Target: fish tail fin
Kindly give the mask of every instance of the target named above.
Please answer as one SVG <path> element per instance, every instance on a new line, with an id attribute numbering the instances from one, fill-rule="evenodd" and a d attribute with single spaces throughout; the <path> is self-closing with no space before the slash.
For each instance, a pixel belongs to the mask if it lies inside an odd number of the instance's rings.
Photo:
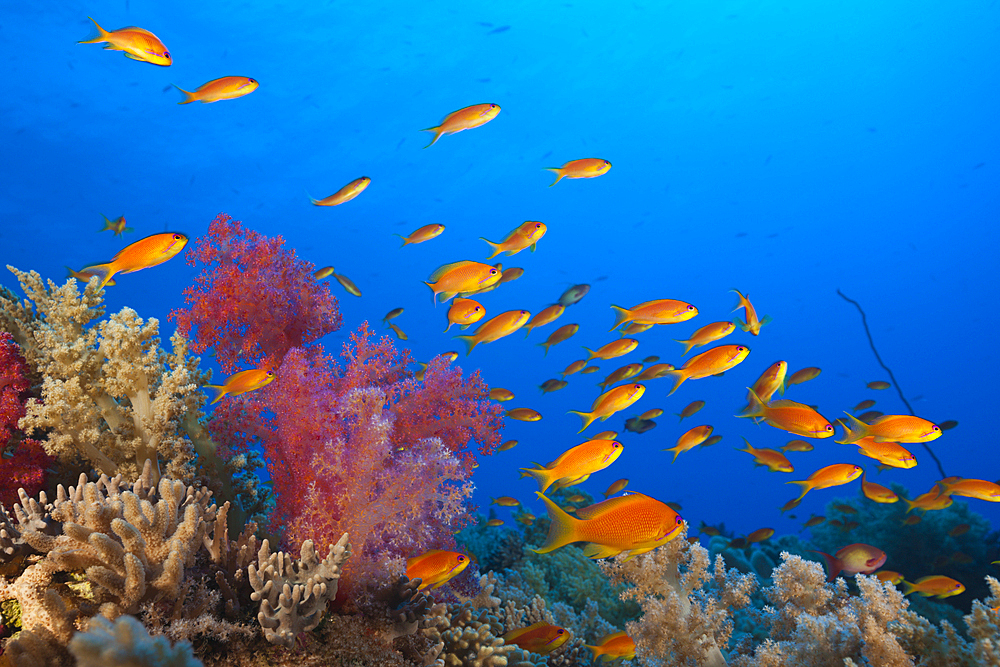
<path id="1" fill-rule="evenodd" d="M 394 235 L 399 237 L 399 238 L 403 239 L 403 244 L 399 247 L 404 247 L 409 244 L 410 244 L 410 242 L 409 238 L 400 234 L 394 234 Z"/>
<path id="2" fill-rule="evenodd" d="M 783 396 L 785 392 L 786 388 L 786 382 L 784 378 L 783 377 L 782 381 L 777 390 L 780 396 Z"/>
<path id="3" fill-rule="evenodd" d="M 83 44 L 98 43 L 102 42 L 107 41 L 107 38 L 110 33 L 102 28 L 95 20 L 88 16 L 88 19 L 92 21 L 97 29 L 98 33 L 97 37 L 86 40 L 79 41 L 78 43 Z"/>
<path id="4" fill-rule="evenodd" d="M 681 452 L 681 450 L 678 446 L 674 448 L 670 448 L 664 451 L 670 451 L 674 452 L 674 456 L 671 464 L 675 463 L 678 457 Z"/>
<path id="5" fill-rule="evenodd" d="M 449 320 L 448 325 L 444 331 L 443 333 L 447 333 L 450 328 L 454 323 Z"/>
<path id="6" fill-rule="evenodd" d="M 478 343 L 478 341 L 475 336 L 467 335 L 460 335 L 460 336 L 453 337 L 461 341 L 466 344 L 467 350 L 467 357 Z"/>
<path id="7" fill-rule="evenodd" d="M 626 309 L 613 304 L 610 307 L 615 310 L 616 321 L 612 328 L 608 331 L 613 331 L 622 324 L 631 320 L 632 312 Z"/>
<path id="8" fill-rule="evenodd" d="M 420 131 L 429 132 L 433 132 L 436 134 L 432 140 L 428 145 L 424 147 L 425 149 L 435 144 L 443 134 L 443 132 L 439 126 L 435 126 L 430 128 L 426 128 Z"/>
<path id="9" fill-rule="evenodd" d="M 807 480 L 800 481 L 794 481 L 786 482 L 786 484 L 796 484 L 802 486 L 802 493 L 794 500 L 799 501 L 813 488 L 811 481 Z"/>
<path id="10" fill-rule="evenodd" d="M 742 331 L 746 332 L 750 331 L 751 328 L 748 324 L 744 323 L 742 319 L 737 316 L 734 320 L 734 324 L 740 327 Z"/>
<path id="11" fill-rule="evenodd" d="M 868 425 L 855 417 L 848 412 L 845 412 L 849 418 L 850 422 L 844 421 L 842 422 L 847 430 L 847 432 L 842 440 L 835 440 L 839 444 L 852 444 L 862 439 L 868 435 Z"/>
<path id="12" fill-rule="evenodd" d="M 106 215 L 101 214 L 104 219 L 104 226 L 97 232 L 101 232 L 114 229 L 113 223 Z"/>
<path id="13" fill-rule="evenodd" d="M 100 281 L 98 285 L 98 289 L 105 287 L 113 277 L 116 272 L 112 264 L 102 264 L 84 267 L 83 271 L 89 272 L 95 276 L 99 277 Z"/>
<path id="14" fill-rule="evenodd" d="M 748 406 L 736 416 L 742 418 L 744 417 L 751 418 L 763 416 L 765 405 L 763 401 L 752 388 L 747 388 L 749 393 L 748 396 Z"/>
<path id="15" fill-rule="evenodd" d="M 759 322 L 759 326 L 762 326 L 761 327 L 770 323 L 774 320 L 773 319 L 770 315 L 765 315 Z"/>
<path id="16" fill-rule="evenodd" d="M 539 483 L 539 491 L 543 493 L 549 488 L 556 479 L 553 475 L 552 471 L 546 468 L 519 468 L 522 471 L 521 476 L 531 476 Z"/>
<path id="17" fill-rule="evenodd" d="M 577 411 L 569 411 L 569 413 L 576 414 L 582 418 L 583 422 L 582 428 L 577 433 L 582 433 L 585 429 L 591 425 L 596 418 L 596 416 L 592 413 Z"/>
<path id="18" fill-rule="evenodd" d="M 672 369 L 674 370 L 665 371 L 663 377 L 672 377 L 675 379 L 675 383 L 668 396 L 673 394 L 686 380 L 688 376 L 684 373 L 682 369 Z"/>
<path id="19" fill-rule="evenodd" d="M 544 357 L 545 355 L 546 357 L 549 350 L 550 345 L 547 341 L 538 344 L 539 346 L 543 346 L 545 349 Z"/>
<path id="20" fill-rule="evenodd" d="M 432 303 L 436 306 L 438 302 L 438 293 L 435 289 L 434 284 L 424 281 L 424 284 L 430 288 L 432 292 Z"/>
<path id="21" fill-rule="evenodd" d="M 905 514 L 909 514 L 912 510 L 916 508 L 917 503 L 906 498 L 900 498 L 907 504 L 908 508 Z"/>
<path id="22" fill-rule="evenodd" d="M 746 444 L 746 448 L 741 449 L 739 448 L 733 448 L 738 451 L 747 453 L 752 455 L 756 455 L 756 451 L 753 447 L 745 437 L 742 438 Z"/>
<path id="23" fill-rule="evenodd" d="M 558 175 L 555 181 L 548 186 L 550 187 L 554 186 L 557 183 L 563 178 L 564 178 L 565 174 L 561 168 L 547 168 L 547 170 L 557 174 Z"/>
<path id="24" fill-rule="evenodd" d="M 686 355 L 694 346 L 696 344 L 688 340 L 683 340 L 673 339 L 677 342 L 685 345 L 685 349 L 681 356 Z"/>
<path id="25" fill-rule="evenodd" d="M 908 596 L 915 591 L 917 587 L 916 584 L 909 582 L 904 579 L 900 582 L 904 588 L 904 596 Z"/>
<path id="26" fill-rule="evenodd" d="M 226 388 L 222 386 L 212 385 L 204 385 L 204 389 L 210 389 L 216 392 L 215 398 L 211 401 L 210 405 L 213 405 L 221 401 L 223 397 L 227 394 Z"/>
<path id="27" fill-rule="evenodd" d="M 588 353 L 590 355 L 587 360 L 587 362 L 591 361 L 593 359 L 598 357 L 598 354 L 596 352 L 585 346 L 582 346 Z"/>
<path id="28" fill-rule="evenodd" d="M 826 563 L 829 574 L 827 578 L 827 582 L 832 582 L 842 569 L 839 559 L 824 552 L 816 550 L 810 550 L 810 552 L 819 554 L 823 557 Z"/>
<path id="29" fill-rule="evenodd" d="M 181 88 L 175 84 L 170 84 L 172 85 L 186 96 L 184 100 L 177 104 L 187 104 L 198 100 L 198 99 L 196 94 L 185 90 Z M 312 200 L 314 204 L 317 200 Z"/>
<path id="30" fill-rule="evenodd" d="M 739 304 L 730 312 L 735 312 L 741 308 L 745 308 L 748 303 L 747 297 L 742 294 L 739 290 L 735 289 L 731 289 L 730 292 L 737 294 L 739 299 Z"/>
<path id="31" fill-rule="evenodd" d="M 545 503 L 547 513 L 551 520 L 547 537 L 543 545 L 537 549 L 532 549 L 536 553 L 548 553 L 568 544 L 579 540 L 578 534 L 578 525 L 582 522 L 568 514 L 541 492 L 536 492 L 536 496 Z"/>
<path id="32" fill-rule="evenodd" d="M 492 242 L 483 237 L 478 237 L 482 240 L 489 244 L 493 248 L 493 253 L 486 258 L 488 260 L 493 258 L 497 255 L 504 251 L 501 249 L 500 244 Z"/>

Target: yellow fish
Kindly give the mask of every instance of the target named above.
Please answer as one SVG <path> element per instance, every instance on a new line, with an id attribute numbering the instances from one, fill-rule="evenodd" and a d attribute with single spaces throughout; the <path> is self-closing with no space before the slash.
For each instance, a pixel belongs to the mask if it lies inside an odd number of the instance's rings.
<path id="1" fill-rule="evenodd" d="M 495 118 L 500 111 L 499 105 L 487 103 L 485 104 L 478 104 L 463 108 L 448 114 L 439 126 L 427 128 L 421 131 L 434 132 L 434 138 L 425 148 L 429 147 L 435 144 L 441 136 L 453 134 L 466 130 L 482 126 Z"/>
<path id="2" fill-rule="evenodd" d="M 885 563 L 887 556 L 885 552 L 875 547 L 866 544 L 858 543 L 845 546 L 832 555 L 819 551 L 813 551 L 824 557 L 829 572 L 827 581 L 833 581 L 842 571 L 850 576 L 857 574 L 871 574 Z"/>
<path id="3" fill-rule="evenodd" d="M 212 103 L 217 101 L 235 99 L 250 94 L 260 86 L 254 78 L 238 76 L 227 76 L 204 83 L 193 92 L 187 91 L 175 85 L 174 86 L 187 97 L 177 104 L 187 104 L 197 101 L 204 103 Z"/>
<path id="4" fill-rule="evenodd" d="M 874 437 L 870 436 L 853 443 L 859 447 L 859 454 L 872 458 L 887 466 L 906 469 L 917 466 L 917 462 L 913 454 L 895 442 L 875 442 Z"/>
<path id="5" fill-rule="evenodd" d="M 527 331 L 526 338 L 534 328 L 548 324 L 559 318 L 565 310 L 565 307 L 557 304 L 545 308 L 534 315 L 530 321 L 526 325 Z"/>
<path id="6" fill-rule="evenodd" d="M 585 347 L 583 348 L 589 353 L 588 362 L 596 358 L 606 360 L 622 356 L 636 349 L 638 342 L 637 340 L 628 338 L 622 338 L 605 345 L 595 351 Z"/>
<path id="7" fill-rule="evenodd" d="M 127 274 L 164 263 L 179 253 L 186 246 L 188 239 L 184 234 L 173 232 L 165 232 L 146 237 L 127 246 L 118 252 L 109 263 L 87 266 L 82 271 L 98 276 L 101 280 L 98 288 L 104 288 L 117 273 Z"/>
<path id="8" fill-rule="evenodd" d="M 748 544 L 758 543 L 766 540 L 773 536 L 775 532 L 775 530 L 771 528 L 762 528 L 754 531 L 747 535 L 746 540 Z"/>
<path id="9" fill-rule="evenodd" d="M 519 421 L 534 422 L 542 419 L 542 415 L 538 412 L 530 408 L 525 408 L 515 408 L 505 411 L 505 416 Z"/>
<path id="10" fill-rule="evenodd" d="M 625 478 L 614 481 L 603 494 L 607 498 L 621 491 L 628 485 L 629 481 L 627 478 Z"/>
<path id="11" fill-rule="evenodd" d="M 942 575 L 934 575 L 921 578 L 914 582 L 902 581 L 904 588 L 904 595 L 909 595 L 915 592 L 924 597 L 933 596 L 942 599 L 960 594 L 965 591 L 964 585 L 956 580 Z"/>
<path id="12" fill-rule="evenodd" d="M 804 440 L 789 440 L 785 446 L 781 447 L 781 452 L 808 452 L 814 450 L 814 445 Z"/>
<path id="13" fill-rule="evenodd" d="M 674 452 L 674 458 L 672 463 L 676 462 L 677 458 L 681 452 L 687 451 L 705 442 L 712 435 L 713 427 L 708 425 L 702 425 L 704 426 L 694 427 L 680 436 L 675 447 L 662 450 Z"/>
<path id="14" fill-rule="evenodd" d="M 421 578 L 421 583 L 418 587 L 418 592 L 429 587 L 435 589 L 440 587 L 462 572 L 468 566 L 470 559 L 466 555 L 455 552 L 440 550 L 431 550 L 421 555 L 407 560 L 406 576 L 411 580 Z"/>
<path id="15" fill-rule="evenodd" d="M 879 503 L 896 503 L 899 499 L 898 495 L 890 489 L 884 486 L 866 481 L 866 476 L 863 472 L 861 485 L 863 494 L 872 501 Z"/>
<path id="16" fill-rule="evenodd" d="M 566 324 L 551 333 L 545 342 L 538 345 L 545 347 L 545 356 L 550 348 L 553 345 L 563 342 L 577 333 L 579 326 L 578 324 Z"/>
<path id="17" fill-rule="evenodd" d="M 818 376 L 821 372 L 821 369 L 816 367 L 807 367 L 793 373 L 787 380 L 785 384 L 785 388 L 811 380 Z"/>
<path id="18" fill-rule="evenodd" d="M 335 269 L 333 266 L 327 266 L 316 270 L 313 274 L 314 280 L 321 280 L 326 278 L 330 276 L 334 273 Z"/>
<path id="19" fill-rule="evenodd" d="M 411 244 L 417 244 L 422 243 L 437 237 L 445 231 L 445 225 L 441 224 L 428 224 L 417 229 L 408 236 L 403 236 L 399 234 L 393 234 L 399 237 L 404 241 L 401 248 Z"/>
<path id="20" fill-rule="evenodd" d="M 513 255 L 529 247 L 534 253 L 538 241 L 545 235 L 547 228 L 544 223 L 536 221 L 526 221 L 512 231 L 499 243 L 492 242 L 482 237 L 479 239 L 488 243 L 493 249 L 493 253 L 486 258 L 491 259 L 502 252 L 508 255 Z"/>
<path id="21" fill-rule="evenodd" d="M 495 284 L 498 285 L 515 280 L 521 277 L 524 273 L 524 269 L 519 267 L 510 267 L 504 271 L 501 264 L 497 264 L 496 267 L 502 271 L 501 279 Z"/>
<path id="22" fill-rule="evenodd" d="M 575 479 L 607 468 L 620 456 L 623 450 L 621 443 L 613 440 L 591 440 L 564 451 L 555 461 L 542 468 L 521 468 L 522 476 L 531 476 L 539 483 L 539 491 L 544 492 L 557 481 L 567 479 Z"/>
<path id="23" fill-rule="evenodd" d="M 498 498 L 492 498 L 491 506 L 493 504 L 505 507 L 515 507 L 520 506 L 520 501 L 519 501 L 512 497 L 502 496 Z"/>
<path id="24" fill-rule="evenodd" d="M 67 266 L 66 267 L 68 273 L 68 277 L 72 277 L 86 283 L 96 274 L 84 271 L 76 271 Z M 117 284 L 115 280 L 112 279 L 107 282 L 107 286 L 113 286 Z"/>
<path id="25" fill-rule="evenodd" d="M 612 166 L 610 162 L 606 160 L 597 158 L 586 158 L 569 161 L 559 168 L 547 168 L 547 170 L 557 174 L 557 178 L 549 187 L 553 186 L 564 178 L 574 179 L 598 177 L 608 172 Z"/>
<path id="26" fill-rule="evenodd" d="M 668 395 L 673 393 L 686 381 L 690 379 L 700 379 L 720 374 L 740 364 L 750 352 L 749 348 L 739 345 L 723 345 L 712 348 L 689 359 L 682 368 L 666 371 L 663 376 L 676 378 L 674 386 Z"/>
<path id="27" fill-rule="evenodd" d="M 502 402 L 511 400 L 515 397 L 514 393 L 509 390 L 502 388 L 492 388 L 489 393 L 489 399 L 496 400 Z"/>
<path id="28" fill-rule="evenodd" d="M 640 324 L 633 322 L 622 328 L 620 331 L 623 336 L 631 336 L 646 331 L 654 326 L 653 324 Z"/>
<path id="29" fill-rule="evenodd" d="M 600 370 L 599 367 L 595 366 L 590 366 L 585 368 L 580 371 L 581 374 L 590 374 L 598 372 Z"/>
<path id="30" fill-rule="evenodd" d="M 655 408 L 646 411 L 639 416 L 639 419 L 644 420 L 649 420 L 654 419 L 662 415 L 664 410 Z"/>
<path id="31" fill-rule="evenodd" d="M 783 361 L 778 361 L 771 365 L 758 379 L 754 384 L 752 388 L 753 392 L 757 394 L 761 402 L 768 403 L 776 392 L 783 395 L 785 379 L 787 371 L 787 362 Z M 750 401 L 749 392 L 746 401 Z"/>
<path id="32" fill-rule="evenodd" d="M 687 340 L 675 340 L 685 345 L 685 350 L 682 356 L 686 355 L 693 347 L 699 346 L 703 346 L 726 337 L 734 331 L 736 326 L 733 322 L 727 321 L 715 322 L 704 326 L 699 329 Z"/>
<path id="33" fill-rule="evenodd" d="M 126 226 L 126 221 L 123 215 L 112 221 L 102 214 L 105 222 L 103 228 L 99 232 L 110 230 L 113 231 L 113 236 L 120 236 L 124 232 L 133 232 L 134 229 Z"/>
<path id="34" fill-rule="evenodd" d="M 525 324 L 531 315 L 527 310 L 511 310 L 500 314 L 480 325 L 473 335 L 463 335 L 454 337 L 466 343 L 467 349 L 467 356 L 479 343 L 492 343 L 515 332 Z"/>
<path id="35" fill-rule="evenodd" d="M 794 471 L 792 464 L 782 453 L 772 449 L 763 448 L 759 449 L 753 447 L 744 436 L 744 442 L 747 444 L 745 449 L 735 448 L 739 451 L 751 454 L 754 458 L 754 466 L 766 466 L 772 472 L 779 472 L 790 473 Z"/>
<path id="36" fill-rule="evenodd" d="M 881 570 L 874 573 L 875 575 L 880 581 L 894 585 L 900 584 L 904 578 L 899 572 L 886 570 Z"/>
<path id="37" fill-rule="evenodd" d="M 875 442 L 919 443 L 931 441 L 941 436 L 942 431 L 939 426 L 927 420 L 912 415 L 884 415 L 867 424 L 850 414 L 845 412 L 850 420 L 849 429 L 842 440 L 836 441 L 841 444 L 851 444 L 869 436 L 873 436 Z"/>
<path id="38" fill-rule="evenodd" d="M 615 440 L 618 436 L 617 432 L 613 431 L 604 431 L 592 436 L 593 440 L 605 439 L 606 440 Z"/>
<path id="39" fill-rule="evenodd" d="M 471 261 L 460 261 L 440 266 L 429 278 L 430 282 L 424 282 L 431 290 L 433 294 L 432 298 L 435 304 L 438 302 L 438 295 L 442 296 L 441 302 L 446 302 L 459 293 L 470 292 L 495 284 L 500 279 L 501 271 L 494 267 L 489 265 Z"/>
<path id="40" fill-rule="evenodd" d="M 409 339 L 406 333 L 394 323 L 391 322 L 387 324 L 393 332 L 394 332 L 398 339 L 405 341 Z M 422 379 L 422 377 L 418 379 Z"/>
<path id="41" fill-rule="evenodd" d="M 160 39 L 147 30 L 133 26 L 127 27 L 112 31 L 106 31 L 92 19 L 88 17 L 94 24 L 98 31 L 98 36 L 94 38 L 77 42 L 83 44 L 107 42 L 106 50 L 122 50 L 128 58 L 161 66 L 169 66 L 172 61 L 170 54 Z"/>
<path id="42" fill-rule="evenodd" d="M 640 324 L 672 324 L 689 320 L 697 315 L 698 311 L 696 307 L 686 302 L 668 299 L 660 299 L 642 303 L 628 309 L 612 304 L 611 308 L 616 311 L 616 322 L 610 331 L 613 331 L 625 322 Z"/>
<path id="43" fill-rule="evenodd" d="M 961 479 L 954 482 L 938 482 L 943 488 L 943 494 L 949 496 L 953 495 L 958 496 L 970 497 L 991 502 L 1000 502 L 1000 485 L 989 481 L 978 479 Z"/>
<path id="44" fill-rule="evenodd" d="M 498 527 L 503 525 L 504 521 L 500 519 L 491 519 L 486 522 L 487 527 Z"/>
<path id="45" fill-rule="evenodd" d="M 463 330 L 482 319 L 485 315 L 485 308 L 479 303 L 473 300 L 459 297 L 454 300 L 447 314 L 448 325 L 444 331 L 447 332 L 453 324 L 459 325 Z"/>
<path id="46" fill-rule="evenodd" d="M 336 206 L 351 200 L 355 198 L 359 195 L 367 188 L 371 181 L 369 177 L 363 176 L 352 181 L 333 194 L 322 199 L 314 199 L 310 197 L 311 203 L 317 206 Z"/>
<path id="47" fill-rule="evenodd" d="M 205 388 L 216 390 L 217 394 L 211 404 L 219 403 L 225 395 L 236 396 L 259 389 L 273 381 L 276 375 L 270 368 L 258 368 L 239 372 L 229 377 L 223 385 L 205 385 Z"/>
<path id="48" fill-rule="evenodd" d="M 601 643 L 597 645 L 584 645 L 592 651 L 594 661 L 616 661 L 631 660 L 635 658 L 636 650 L 634 641 L 627 635 L 625 631 L 621 631 L 608 635 L 603 638 Z"/>
<path id="49" fill-rule="evenodd" d="M 501 444 L 497 449 L 497 451 L 507 451 L 513 448 L 518 445 L 518 440 L 508 440 Z"/>
<path id="50" fill-rule="evenodd" d="M 785 399 L 775 400 L 764 404 L 752 389 L 748 388 L 750 400 L 750 406 L 736 417 L 760 418 L 766 423 L 772 426 L 800 436 L 812 438 L 826 438 L 834 435 L 835 429 L 827 420 L 810 406 Z"/>
<path id="51" fill-rule="evenodd" d="M 799 484 L 803 490 L 797 500 L 801 500 L 809 491 L 816 489 L 824 489 L 849 483 L 863 474 L 863 469 L 856 465 L 848 464 L 834 464 L 822 468 L 813 473 L 807 480 L 786 482 L 789 484 Z"/>
<path id="52" fill-rule="evenodd" d="M 891 383 L 884 381 L 874 381 L 866 384 L 867 388 L 875 390 L 885 390 L 891 387 Z"/>
<path id="53" fill-rule="evenodd" d="M 332 273 L 332 275 L 345 289 L 349 293 L 357 297 L 361 297 L 362 295 L 361 290 L 355 285 L 351 279 L 342 274 Z M 390 323 L 390 325 L 395 331 L 395 326 Z"/>
<path id="54" fill-rule="evenodd" d="M 603 393 L 595 400 L 590 412 L 570 411 L 570 413 L 579 415 L 583 421 L 583 425 L 578 433 L 582 432 L 596 419 L 603 421 L 614 414 L 625 409 L 641 398 L 645 390 L 644 386 L 640 384 L 629 384 L 616 387 Z"/>
<path id="55" fill-rule="evenodd" d="M 502 637 L 506 644 L 513 644 L 529 652 L 546 655 L 563 645 L 570 638 L 570 633 L 563 628 L 549 624 L 543 621 L 539 621 L 529 626 L 505 633 Z"/>
<path id="56" fill-rule="evenodd" d="M 766 316 L 762 319 L 758 319 L 757 313 L 747 297 L 735 289 L 731 290 L 739 296 L 739 303 L 733 312 L 741 308 L 745 308 L 746 324 L 737 317 L 736 322 L 744 332 L 749 332 L 755 336 L 759 335 L 760 328 L 773 320 L 770 316 Z"/>

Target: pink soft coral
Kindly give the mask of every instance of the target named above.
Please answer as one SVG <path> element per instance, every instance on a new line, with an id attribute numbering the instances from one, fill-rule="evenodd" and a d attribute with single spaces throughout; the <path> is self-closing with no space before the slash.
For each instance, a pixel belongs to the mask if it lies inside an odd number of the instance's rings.
<path id="1" fill-rule="evenodd" d="M 24 400 L 30 387 L 27 365 L 20 352 L 20 348 L 9 333 L 0 332 L 0 451 L 3 455 L 0 459 L 0 502 L 8 508 L 18 501 L 17 489 L 22 488 L 30 495 L 36 495 L 45 485 L 47 468 L 52 465 L 53 459 L 46 454 L 40 443 L 34 440 L 20 438 L 18 422 L 25 414 Z"/>

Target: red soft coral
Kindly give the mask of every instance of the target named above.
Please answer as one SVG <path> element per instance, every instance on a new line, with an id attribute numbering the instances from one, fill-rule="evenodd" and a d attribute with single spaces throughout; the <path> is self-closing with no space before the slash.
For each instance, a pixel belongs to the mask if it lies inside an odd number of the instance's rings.
<path id="1" fill-rule="evenodd" d="M 45 485 L 47 468 L 54 463 L 37 441 L 19 438 L 18 422 L 25 414 L 24 404 L 30 385 L 27 379 L 28 369 L 19 347 L 9 333 L 0 332 L 0 451 L 4 452 L 0 460 L 0 502 L 9 508 L 18 500 L 17 489 L 24 488 L 28 495 L 35 496 Z"/>

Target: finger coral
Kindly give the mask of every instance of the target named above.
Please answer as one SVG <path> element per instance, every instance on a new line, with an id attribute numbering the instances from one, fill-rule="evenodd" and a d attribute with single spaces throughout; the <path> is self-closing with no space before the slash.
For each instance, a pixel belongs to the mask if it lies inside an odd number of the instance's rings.
<path id="1" fill-rule="evenodd" d="M 69 643 L 69 651 L 76 659 L 76 667 L 107 667 L 111 665 L 122 667 L 201 667 L 203 663 L 194 656 L 190 642 L 180 642 L 173 646 L 163 637 L 151 637 L 142 624 L 133 616 L 123 616 L 112 622 L 102 617 L 91 619 L 87 632 L 77 633 Z"/>

